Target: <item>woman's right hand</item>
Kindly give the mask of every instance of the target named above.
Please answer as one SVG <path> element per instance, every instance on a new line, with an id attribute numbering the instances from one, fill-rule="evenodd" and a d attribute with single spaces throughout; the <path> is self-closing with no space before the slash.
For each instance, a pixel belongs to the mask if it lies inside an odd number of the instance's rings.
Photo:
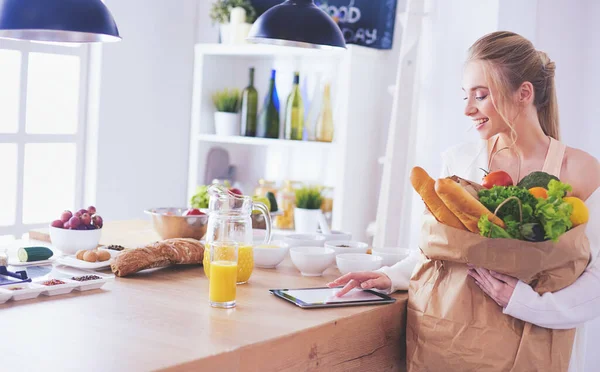
<path id="1" fill-rule="evenodd" d="M 352 272 L 338 278 L 332 282 L 327 284 L 328 287 L 332 288 L 344 285 L 344 286 L 335 296 L 340 297 L 347 293 L 354 288 L 359 287 L 362 289 L 373 289 L 386 290 L 391 288 L 392 283 L 389 277 L 383 273 L 373 272 Z"/>

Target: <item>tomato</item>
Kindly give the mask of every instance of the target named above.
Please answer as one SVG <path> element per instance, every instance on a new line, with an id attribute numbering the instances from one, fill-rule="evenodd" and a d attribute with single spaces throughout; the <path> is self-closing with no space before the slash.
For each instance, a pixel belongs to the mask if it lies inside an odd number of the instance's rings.
<path id="1" fill-rule="evenodd" d="M 189 209 L 185 212 L 184 216 L 202 215 L 204 215 L 205 214 L 198 209 L 194 208 L 193 209 Z"/>
<path id="2" fill-rule="evenodd" d="M 495 171 L 486 174 L 483 179 L 482 186 L 486 188 L 486 189 L 490 189 L 494 186 L 511 186 L 514 184 L 512 179 L 508 173 L 503 171 Z"/>

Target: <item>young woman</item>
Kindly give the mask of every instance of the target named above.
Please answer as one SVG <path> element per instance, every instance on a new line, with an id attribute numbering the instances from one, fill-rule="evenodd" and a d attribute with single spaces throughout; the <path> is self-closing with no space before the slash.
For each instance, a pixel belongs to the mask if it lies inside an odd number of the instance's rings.
<path id="1" fill-rule="evenodd" d="M 572 285 L 558 292 L 539 295 L 528 285 L 516 279 L 481 268 L 472 268 L 469 272 L 481 289 L 501 306 L 505 314 L 542 327 L 556 329 L 578 328 L 568 371 L 583 371 L 584 353 L 584 323 L 600 315 L 600 263 L 596 260 L 600 249 L 600 232 L 593 229 L 600 219 L 600 164 L 597 159 L 583 151 L 565 146 L 560 140 L 558 110 L 554 81 L 555 65 L 544 52 L 537 51 L 527 39 L 510 32 L 495 32 L 480 39 L 470 48 L 463 78 L 463 88 L 465 95 L 465 115 L 471 119 L 482 140 L 477 143 L 465 144 L 452 148 L 443 154 L 444 164 L 441 177 L 453 175 L 476 181 L 484 177 L 480 168 L 507 171 L 516 183 L 532 171 L 541 170 L 554 175 L 573 187 L 572 195 L 584 200 L 590 212 L 590 219 L 586 231 L 592 252 L 592 258 L 586 270 Z M 407 290 L 412 273 L 421 258 L 416 249 L 410 257 L 391 267 L 386 267 L 374 272 L 359 272 L 347 274 L 330 283 L 330 287 L 346 285 L 337 295 L 343 295 L 352 288 L 375 289 L 390 293 L 397 290 Z"/>

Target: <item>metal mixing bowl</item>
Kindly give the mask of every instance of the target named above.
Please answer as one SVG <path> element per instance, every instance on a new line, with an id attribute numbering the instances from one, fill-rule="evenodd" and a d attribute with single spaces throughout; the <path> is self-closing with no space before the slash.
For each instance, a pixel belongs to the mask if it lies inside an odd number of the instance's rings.
<path id="1" fill-rule="evenodd" d="M 208 215 L 182 216 L 188 208 L 151 208 L 144 211 L 151 216 L 154 230 L 160 235 L 162 239 L 183 238 L 191 238 L 199 240 L 203 238 L 206 233 L 208 220 Z"/>

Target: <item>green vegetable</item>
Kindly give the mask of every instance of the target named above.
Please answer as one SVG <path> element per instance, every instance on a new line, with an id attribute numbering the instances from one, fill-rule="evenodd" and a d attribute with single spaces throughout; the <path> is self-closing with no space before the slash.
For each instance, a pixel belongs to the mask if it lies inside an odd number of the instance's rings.
<path id="1" fill-rule="evenodd" d="M 545 240 L 545 234 L 543 229 L 541 225 L 537 223 L 528 223 L 520 225 L 520 233 L 525 241 L 526 240 L 536 242 L 540 242 Z"/>
<path id="2" fill-rule="evenodd" d="M 560 180 L 556 177 L 547 173 L 539 171 L 531 173 L 523 178 L 517 185 L 518 186 L 524 188 L 528 190 L 534 187 L 542 187 L 548 190 L 550 180 L 554 179 L 554 180 L 558 181 Z"/>
<path id="3" fill-rule="evenodd" d="M 208 193 L 208 187 L 210 186 L 198 186 L 196 192 L 196 193 L 191 199 L 191 207 L 194 208 L 201 209 L 205 209 L 209 207 L 209 199 L 210 197 Z"/>
<path id="4" fill-rule="evenodd" d="M 315 210 L 320 208 L 322 203 L 321 188 L 319 187 L 304 187 L 296 191 L 296 204 L 297 208 L 306 209 L 311 209 Z"/>
<path id="5" fill-rule="evenodd" d="M 278 207 L 277 202 L 275 196 L 272 192 L 267 192 L 266 195 L 271 205 L 270 212 L 276 212 L 278 211 Z"/>
<path id="6" fill-rule="evenodd" d="M 535 209 L 535 215 L 543 227 L 545 234 L 545 238 L 557 241 L 559 237 L 572 227 L 572 223 L 570 219 L 573 209 L 572 205 L 563 200 L 563 195 L 572 190 L 571 186 L 552 179 L 548 185 L 548 199 L 539 199 Z"/>
<path id="7" fill-rule="evenodd" d="M 49 258 L 53 256 L 53 252 L 49 248 L 45 247 L 26 247 L 22 248 L 18 248 L 17 255 L 21 262 L 28 262 L 48 260 Z"/>
<path id="8" fill-rule="evenodd" d="M 493 213 L 502 202 L 511 197 L 515 196 L 521 201 L 523 216 L 523 223 L 536 222 L 533 213 L 538 200 L 526 189 L 516 186 L 495 186 L 490 189 L 482 189 L 478 194 L 480 202 L 489 210 Z M 511 221 L 520 221 L 520 214 L 517 200 L 511 200 L 498 211 L 497 216 L 506 222 Z"/>
<path id="9" fill-rule="evenodd" d="M 513 237 L 505 230 L 499 226 L 493 223 L 489 220 L 487 215 L 483 215 L 478 222 L 478 227 L 482 236 L 494 238 L 503 238 L 512 239 Z M 491 231 L 491 237 L 490 234 L 490 229 Z"/>

